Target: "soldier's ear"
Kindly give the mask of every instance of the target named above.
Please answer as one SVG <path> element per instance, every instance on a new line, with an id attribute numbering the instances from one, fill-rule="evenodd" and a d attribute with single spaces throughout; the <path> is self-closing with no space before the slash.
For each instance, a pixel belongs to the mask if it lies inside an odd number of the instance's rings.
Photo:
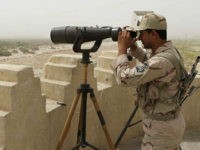
<path id="1" fill-rule="evenodd" d="M 154 30 L 152 30 L 151 33 L 153 38 L 159 38 L 159 37 L 158 33 Z"/>

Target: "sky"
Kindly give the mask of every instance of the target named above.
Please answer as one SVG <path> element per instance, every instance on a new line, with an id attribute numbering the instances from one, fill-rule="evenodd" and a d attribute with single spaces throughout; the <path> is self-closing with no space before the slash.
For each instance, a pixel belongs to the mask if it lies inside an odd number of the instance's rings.
<path id="1" fill-rule="evenodd" d="M 7 38 L 50 38 L 50 33 L 53 27 L 66 26 L 106 26 L 121 27 L 125 26 L 130 25 L 132 15 L 134 11 L 153 11 L 162 15 L 166 17 L 168 25 L 168 37 L 179 38 L 195 38 L 200 37 L 200 0 L 136 0 L 68 0 L 0 0 L 0 39 Z"/>

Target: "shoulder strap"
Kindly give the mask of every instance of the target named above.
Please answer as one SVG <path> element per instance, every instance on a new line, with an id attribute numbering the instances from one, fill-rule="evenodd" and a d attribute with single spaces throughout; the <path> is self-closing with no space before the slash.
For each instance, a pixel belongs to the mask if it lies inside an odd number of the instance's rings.
<path id="1" fill-rule="evenodd" d="M 176 69 L 176 73 L 177 71 L 175 78 L 179 80 L 181 82 L 179 86 L 180 86 L 180 87 L 177 93 L 175 94 L 173 99 L 175 99 L 178 107 L 180 106 L 180 100 L 183 94 L 185 94 L 185 88 L 184 90 L 185 86 L 184 83 L 187 79 L 188 78 L 188 74 L 183 64 L 183 60 L 180 54 L 176 48 L 174 49 L 176 50 L 169 49 L 163 52 L 156 55 L 156 56 L 165 58 L 171 62 L 174 66 Z M 175 55 L 178 54 L 179 56 L 179 58 Z M 178 95 L 178 99 L 177 97 Z"/>
<path id="2" fill-rule="evenodd" d="M 174 66 L 175 67 L 177 72 L 176 77 L 180 80 L 182 80 L 187 77 L 187 72 L 183 64 L 183 60 L 180 54 L 177 49 L 175 49 L 178 54 L 180 58 L 180 59 L 177 58 L 171 49 L 169 49 L 165 51 L 157 54 L 156 56 L 165 58 L 171 62 Z"/>

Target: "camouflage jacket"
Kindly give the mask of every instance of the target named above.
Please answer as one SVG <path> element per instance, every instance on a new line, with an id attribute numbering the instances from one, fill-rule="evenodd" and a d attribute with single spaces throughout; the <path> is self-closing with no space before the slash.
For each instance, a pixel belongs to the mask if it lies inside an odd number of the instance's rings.
<path id="1" fill-rule="evenodd" d="M 139 104 L 142 108 L 145 115 L 149 115 L 160 114 L 164 115 L 170 112 L 175 111 L 180 108 L 179 107 L 176 102 L 177 95 L 180 82 L 176 75 L 177 71 L 175 66 L 167 59 L 158 55 L 158 54 L 163 53 L 168 50 L 169 50 L 175 55 L 178 60 L 182 61 L 179 54 L 177 52 L 171 41 L 168 41 L 163 45 L 156 50 L 155 54 L 151 54 L 151 56 L 147 57 L 147 53 L 143 50 L 139 48 L 134 51 L 134 55 L 141 63 L 131 67 L 125 54 L 118 56 L 113 63 L 113 68 L 115 77 L 118 84 L 124 86 L 130 86 L 137 85 L 138 100 Z"/>

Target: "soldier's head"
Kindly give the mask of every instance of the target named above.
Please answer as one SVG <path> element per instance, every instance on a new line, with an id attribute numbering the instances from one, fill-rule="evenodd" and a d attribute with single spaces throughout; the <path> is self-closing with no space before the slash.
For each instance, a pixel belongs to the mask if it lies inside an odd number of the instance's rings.
<path id="1" fill-rule="evenodd" d="M 148 48 L 146 49 L 152 48 L 154 43 L 157 42 L 162 41 L 166 41 L 167 39 L 167 23 L 165 17 L 161 15 L 153 13 L 150 13 L 143 16 L 141 21 L 138 26 L 134 27 L 135 32 L 136 31 L 139 31 L 140 33 L 139 39 L 141 40 L 144 46 L 144 48 Z"/>

